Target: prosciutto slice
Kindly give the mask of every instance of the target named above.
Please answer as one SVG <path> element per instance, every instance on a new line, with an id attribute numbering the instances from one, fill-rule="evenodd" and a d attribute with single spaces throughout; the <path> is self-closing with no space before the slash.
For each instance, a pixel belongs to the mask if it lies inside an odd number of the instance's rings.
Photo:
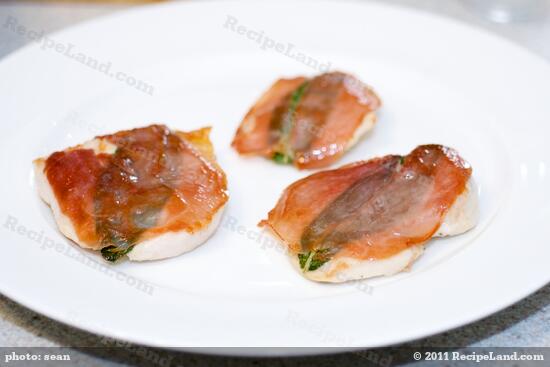
<path id="1" fill-rule="evenodd" d="M 40 194 L 54 210 L 60 228 L 65 234 L 83 247 L 101 251 L 107 260 L 115 260 L 129 252 L 141 242 L 154 239 L 164 234 L 184 232 L 192 236 L 209 227 L 215 216 L 227 201 L 225 174 L 215 162 L 207 128 L 188 133 L 172 131 L 163 125 L 152 125 L 147 127 L 124 131 L 112 135 L 100 136 L 85 144 L 54 153 L 48 157 L 35 160 L 35 166 Z M 162 251 L 156 250 L 155 258 L 161 256 Z"/>
<path id="2" fill-rule="evenodd" d="M 439 145 L 424 145 L 418 147 L 406 156 L 390 155 L 344 166 L 338 169 L 316 173 L 294 183 L 285 190 L 274 209 L 270 211 L 267 219 L 259 224 L 268 227 L 288 246 L 291 254 L 298 255 L 303 269 L 306 259 L 316 268 L 333 259 L 346 258 L 371 261 L 388 259 L 411 247 L 423 244 L 436 234 L 450 209 L 460 196 L 469 190 L 468 185 L 472 170 L 468 163 L 463 160 L 455 150 Z"/>
<path id="3" fill-rule="evenodd" d="M 292 163 L 300 169 L 326 167 L 341 157 L 365 133 L 373 127 L 376 120 L 375 111 L 382 105 L 375 92 L 353 76 L 339 72 L 331 72 L 312 78 L 299 77 L 292 79 L 280 79 L 261 97 L 245 116 L 234 138 L 232 145 L 240 154 L 265 156 L 280 163 Z"/>

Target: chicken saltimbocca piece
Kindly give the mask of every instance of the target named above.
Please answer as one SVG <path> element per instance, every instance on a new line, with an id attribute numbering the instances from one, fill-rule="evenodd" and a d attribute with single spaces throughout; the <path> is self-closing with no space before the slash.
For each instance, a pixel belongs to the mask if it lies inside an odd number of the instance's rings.
<path id="1" fill-rule="evenodd" d="M 60 231 L 83 248 L 100 250 L 106 260 L 115 261 L 125 255 L 131 260 L 154 260 L 176 256 L 193 249 L 206 241 L 219 224 L 224 207 L 228 199 L 226 175 L 216 162 L 209 136 L 210 127 L 188 132 L 172 131 L 164 125 L 152 125 L 99 137 L 85 143 L 34 161 L 35 174 L 39 194 L 51 208 Z"/>
<path id="2" fill-rule="evenodd" d="M 463 233 L 476 225 L 478 218 L 477 192 L 471 178 L 472 168 L 453 149 L 438 145 L 424 145 L 418 147 L 406 156 L 391 155 L 355 163 L 336 169 L 316 173 L 294 183 L 286 189 L 275 207 L 260 225 L 269 227 L 288 248 L 291 259 L 306 278 L 326 282 L 338 282 L 384 275 L 391 275 L 406 269 L 423 253 L 425 243 L 435 236 L 448 236 Z"/>
<path id="3" fill-rule="evenodd" d="M 299 77 L 292 79 L 280 79 L 258 100 L 245 116 L 234 138 L 232 145 L 240 154 L 265 156 L 279 163 L 291 163 L 300 169 L 319 168 L 328 166 L 337 160 L 374 126 L 376 119 L 375 111 L 380 107 L 381 101 L 372 89 L 353 76 L 339 72 L 330 72 L 311 78 Z"/>

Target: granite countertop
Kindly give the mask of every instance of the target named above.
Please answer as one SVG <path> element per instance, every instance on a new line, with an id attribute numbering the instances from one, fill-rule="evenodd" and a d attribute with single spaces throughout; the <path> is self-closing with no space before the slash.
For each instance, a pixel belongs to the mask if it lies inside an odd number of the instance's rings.
<path id="1" fill-rule="evenodd" d="M 154 365 L 150 358 L 130 347 L 107 351 L 99 349 L 82 349 L 89 346 L 103 346 L 98 336 L 58 323 L 21 306 L 0 294 L 0 347 L 68 346 L 73 347 L 73 364 L 82 366 L 95 365 L 117 366 L 122 365 Z M 448 332 L 407 344 L 407 346 L 450 347 L 478 346 L 483 347 L 550 347 L 550 284 L 533 295 L 498 313 L 472 324 Z M 485 19 L 467 5 L 472 0 L 387 0 L 383 2 L 413 7 L 448 16 L 489 30 L 518 43 L 550 61 L 550 16 L 540 12 L 532 19 L 510 24 L 498 24 Z M 40 2 L 0 2 L 0 22 L 10 15 L 23 20 L 35 28 L 51 32 L 101 15 L 123 10 L 131 5 L 100 3 L 85 3 L 73 4 L 65 2 L 44 3 Z M 169 359 L 171 366 L 257 365 L 260 360 L 215 357 L 150 349 L 149 353 Z M 331 365 L 364 366 L 366 362 L 353 353 L 348 353 L 327 357 L 268 359 L 261 360 L 268 365 L 279 365 L 298 366 L 307 365 L 326 366 Z M 0 26 L 0 58 L 21 47 L 25 40 Z M 550 6 L 550 0 L 545 2 Z"/>

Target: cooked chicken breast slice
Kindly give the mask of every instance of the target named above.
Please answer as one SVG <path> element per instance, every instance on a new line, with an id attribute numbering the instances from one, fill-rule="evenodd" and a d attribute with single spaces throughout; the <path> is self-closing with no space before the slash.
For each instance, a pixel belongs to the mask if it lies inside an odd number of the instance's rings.
<path id="1" fill-rule="evenodd" d="M 210 129 L 206 128 L 191 132 L 173 132 L 163 125 L 151 126 L 98 137 L 86 143 L 34 161 L 35 178 L 39 195 L 51 208 L 60 232 L 83 248 L 101 251 L 105 259 L 114 261 L 125 255 L 134 261 L 155 260 L 176 256 L 193 249 L 205 242 L 218 226 L 227 200 L 227 185 L 224 172 L 216 163 L 212 146 L 208 137 Z"/>
<path id="2" fill-rule="evenodd" d="M 434 236 L 457 235 L 470 229 L 478 222 L 477 193 L 471 177 L 471 167 L 452 149 L 437 145 L 426 145 L 417 148 L 407 156 L 388 156 L 348 165 L 338 169 L 317 173 L 298 181 L 287 188 L 278 203 L 261 225 L 269 227 L 288 247 L 292 261 L 307 279 L 325 282 L 341 282 L 384 275 L 391 275 L 407 269 L 423 253 L 425 243 Z"/>
<path id="3" fill-rule="evenodd" d="M 232 145 L 242 155 L 261 155 L 281 163 L 292 163 L 300 169 L 325 167 L 337 160 L 374 126 L 376 119 L 375 111 L 381 106 L 380 99 L 372 89 L 353 76 L 338 72 L 331 72 L 310 79 L 303 77 L 291 79 L 280 79 L 261 97 L 245 116 L 234 138 Z"/>

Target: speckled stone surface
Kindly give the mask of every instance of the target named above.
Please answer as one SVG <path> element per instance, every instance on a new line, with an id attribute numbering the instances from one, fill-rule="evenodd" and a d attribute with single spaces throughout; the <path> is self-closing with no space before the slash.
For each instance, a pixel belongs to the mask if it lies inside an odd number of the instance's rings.
<path id="1" fill-rule="evenodd" d="M 348 353 L 322 357 L 262 359 L 216 357 L 152 349 L 147 349 L 147 353 L 133 345 L 113 350 L 89 349 L 83 347 L 105 347 L 98 336 L 58 323 L 27 309 L 0 295 L 0 347 L 72 346 L 72 366 L 133 366 L 157 366 L 163 364 L 153 362 L 157 359 L 171 366 L 255 366 L 260 364 L 270 366 L 367 366 L 370 362 L 358 353 Z M 550 347 L 550 284 L 536 293 L 516 304 L 494 315 L 469 325 L 441 334 L 404 345 L 410 347 L 463 347 L 468 346 L 491 347 Z M 532 20 L 505 25 L 495 24 L 481 17 L 465 4 L 468 0 L 386 0 L 385 3 L 409 6 L 449 16 L 492 31 L 523 45 L 532 51 L 550 60 L 550 20 L 547 14 L 540 13 Z M 24 23 L 49 32 L 105 14 L 122 10 L 127 6 L 104 4 L 86 4 L 14 2 L 1 2 L 0 7 L 0 20 L 10 15 L 17 17 Z M 24 40 L 0 27 L 0 58 L 22 46 Z M 376 350 L 379 354 L 390 353 L 387 349 Z"/>

